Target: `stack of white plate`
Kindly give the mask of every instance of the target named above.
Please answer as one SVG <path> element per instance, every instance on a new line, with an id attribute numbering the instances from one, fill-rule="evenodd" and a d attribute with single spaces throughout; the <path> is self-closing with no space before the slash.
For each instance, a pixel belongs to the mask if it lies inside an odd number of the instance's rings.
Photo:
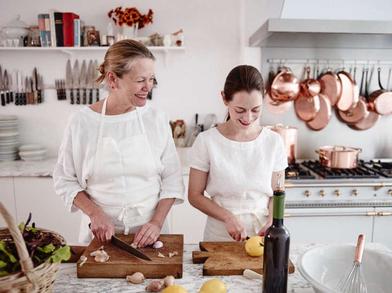
<path id="1" fill-rule="evenodd" d="M 11 161 L 17 159 L 18 143 L 18 134 L 19 136 L 18 129 L 17 116 L 13 115 L 0 115 L 0 161 Z"/>
<path id="2" fill-rule="evenodd" d="M 22 160 L 29 161 L 37 161 L 42 160 L 46 158 L 47 149 L 44 147 L 40 145 L 34 144 L 24 144 L 26 145 L 21 145 L 19 148 L 19 155 Z"/>

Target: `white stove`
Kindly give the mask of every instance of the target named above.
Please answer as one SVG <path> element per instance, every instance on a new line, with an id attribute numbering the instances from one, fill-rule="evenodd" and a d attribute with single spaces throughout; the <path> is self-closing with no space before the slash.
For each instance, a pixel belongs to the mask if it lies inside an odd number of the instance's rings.
<path id="1" fill-rule="evenodd" d="M 328 243 L 346 241 L 354 241 L 358 233 L 365 233 L 368 237 L 368 241 L 380 242 L 392 248 L 392 232 L 389 232 L 392 225 L 392 163 L 385 160 L 359 161 L 358 168 L 349 170 L 339 169 L 331 169 L 321 166 L 318 161 L 305 160 L 297 164 L 291 165 L 286 169 L 286 206 L 285 221 L 291 233 L 294 242 L 301 243 L 318 241 Z"/>

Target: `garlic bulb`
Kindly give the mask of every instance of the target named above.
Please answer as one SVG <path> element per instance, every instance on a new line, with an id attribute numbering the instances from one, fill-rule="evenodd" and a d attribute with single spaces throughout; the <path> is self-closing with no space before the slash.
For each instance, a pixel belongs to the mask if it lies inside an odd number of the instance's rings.
<path id="1" fill-rule="evenodd" d="M 141 272 L 135 272 L 134 274 L 126 276 L 126 280 L 131 283 L 135 284 L 139 284 L 144 282 L 145 277 L 144 276 Z"/>
<path id="2" fill-rule="evenodd" d="M 164 281 L 164 285 L 167 287 L 173 285 L 174 285 L 175 278 L 173 277 L 175 276 L 170 275 L 168 276 L 167 276 L 162 280 Z"/>
<path id="3" fill-rule="evenodd" d="M 159 292 L 163 289 L 164 285 L 164 281 L 160 280 L 155 280 L 148 284 L 147 288 L 146 286 L 146 291 L 149 292 Z"/>
<path id="4" fill-rule="evenodd" d="M 156 249 L 162 248 L 163 246 L 163 242 L 158 240 L 159 241 L 157 241 L 153 244 L 153 248 Z"/>

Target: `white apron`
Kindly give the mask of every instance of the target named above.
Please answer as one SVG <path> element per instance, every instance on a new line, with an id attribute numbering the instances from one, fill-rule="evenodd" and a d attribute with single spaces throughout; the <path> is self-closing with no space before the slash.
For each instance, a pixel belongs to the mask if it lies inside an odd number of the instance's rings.
<path id="1" fill-rule="evenodd" d="M 107 100 L 106 98 L 102 108 L 100 125 L 97 142 L 97 147 L 92 174 L 88 179 L 86 191 L 94 202 L 101 207 L 106 214 L 112 219 L 116 233 L 123 232 L 125 234 L 137 232 L 141 226 L 145 224 L 152 218 L 159 200 L 160 182 L 160 176 L 157 163 L 155 161 L 138 108 L 136 108 L 137 117 L 140 128 L 140 134 L 134 135 L 118 141 L 110 137 L 103 137 L 103 131 Z M 79 238 L 79 242 L 89 242 L 92 238 L 92 234 L 88 226 L 90 220 L 88 216 L 82 213 L 82 217 Z M 168 225 L 166 220 L 162 228 L 162 233 L 169 233 Z"/>
<path id="2" fill-rule="evenodd" d="M 232 212 L 240 221 L 245 228 L 246 236 L 250 236 L 257 235 L 260 229 L 264 226 L 267 221 L 269 212 L 266 206 L 266 200 L 268 200 L 267 195 L 258 200 L 247 200 L 236 198 L 226 198 L 222 196 L 216 196 L 211 199 L 222 207 Z M 218 220 L 212 217 L 208 217 L 204 232 L 204 241 L 233 241 L 233 238 L 229 234 L 226 229 L 224 222 Z"/>

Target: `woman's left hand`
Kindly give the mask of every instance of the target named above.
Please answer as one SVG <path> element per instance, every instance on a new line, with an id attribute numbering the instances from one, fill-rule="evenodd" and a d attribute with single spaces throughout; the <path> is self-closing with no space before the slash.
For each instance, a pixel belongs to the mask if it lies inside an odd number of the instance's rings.
<path id="1" fill-rule="evenodd" d="M 265 232 L 272 224 L 272 219 L 270 220 L 268 220 L 266 224 L 262 227 L 258 233 L 259 236 L 264 236 Z"/>
<path id="2" fill-rule="evenodd" d="M 160 234 L 161 228 L 157 223 L 153 222 L 148 222 L 140 228 L 138 232 L 135 235 L 135 237 L 133 243 L 137 245 L 137 247 L 144 247 L 150 245 L 151 245 L 156 242 Z"/>

